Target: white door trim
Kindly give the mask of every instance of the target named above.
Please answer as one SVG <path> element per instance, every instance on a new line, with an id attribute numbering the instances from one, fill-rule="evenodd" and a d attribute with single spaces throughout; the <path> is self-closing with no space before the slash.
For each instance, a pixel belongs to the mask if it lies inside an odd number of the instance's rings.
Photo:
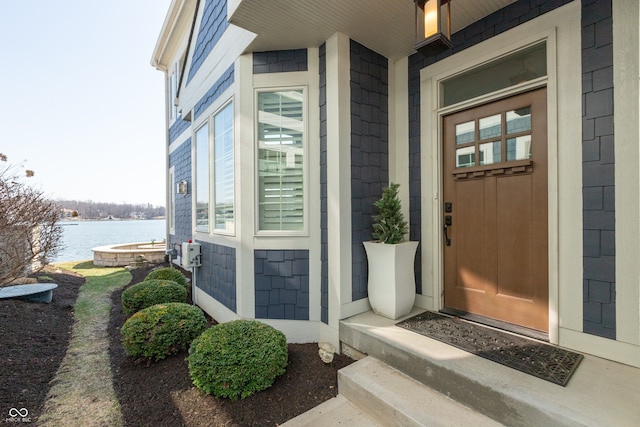
<path id="1" fill-rule="evenodd" d="M 427 308 L 438 310 L 443 307 L 443 281 L 442 191 L 442 141 L 441 118 L 445 114 L 538 87 L 547 86 L 548 119 L 549 261 L 549 338 L 552 343 L 559 343 L 559 327 L 582 328 L 582 174 L 581 79 L 575 77 L 580 76 L 581 62 L 580 2 L 573 2 L 421 70 L 421 138 L 422 224 L 423 294 L 419 300 Z M 439 105 L 441 82 L 445 79 L 541 41 L 547 42 L 547 77 L 441 109 Z M 570 314 L 560 325 L 560 311 Z M 562 81 L 562 94 L 558 90 L 558 81 Z M 561 293 L 572 297 L 563 299 Z M 562 280 L 563 288 L 558 287 Z"/>

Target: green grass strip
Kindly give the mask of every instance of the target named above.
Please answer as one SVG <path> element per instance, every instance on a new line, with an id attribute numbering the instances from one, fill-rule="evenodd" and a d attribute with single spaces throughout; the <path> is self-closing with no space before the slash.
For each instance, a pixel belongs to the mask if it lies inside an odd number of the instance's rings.
<path id="1" fill-rule="evenodd" d="M 110 368 L 108 326 L 111 307 L 111 295 L 114 290 L 125 287 L 131 280 L 131 274 L 123 268 L 107 268 L 94 266 L 92 261 L 55 264 L 58 268 L 75 272 L 85 277 L 86 282 L 80 289 L 74 308 L 74 323 L 72 336 L 68 349 L 49 391 L 42 416 L 38 420 L 40 426 L 67 426 L 71 425 L 94 426 L 122 426 L 123 422 L 118 399 L 113 388 L 112 373 Z"/>

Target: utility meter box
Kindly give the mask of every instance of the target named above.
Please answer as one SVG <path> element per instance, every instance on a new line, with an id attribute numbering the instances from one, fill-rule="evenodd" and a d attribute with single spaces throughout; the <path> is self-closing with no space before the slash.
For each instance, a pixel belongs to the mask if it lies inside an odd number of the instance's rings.
<path id="1" fill-rule="evenodd" d="M 181 263 L 182 267 L 186 268 L 190 268 L 197 267 L 201 266 L 201 245 L 198 243 L 187 242 L 183 242 L 182 245 Z"/>

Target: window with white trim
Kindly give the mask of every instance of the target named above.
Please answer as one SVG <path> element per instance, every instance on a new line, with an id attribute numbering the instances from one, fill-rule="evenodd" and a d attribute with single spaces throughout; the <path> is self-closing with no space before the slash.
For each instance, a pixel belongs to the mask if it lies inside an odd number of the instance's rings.
<path id="1" fill-rule="evenodd" d="M 214 204 L 215 220 L 214 227 L 216 231 L 220 231 L 233 233 L 235 224 L 234 183 L 234 135 L 233 104 L 229 103 L 213 116 L 214 148 L 213 152 L 214 156 Z"/>
<path id="2" fill-rule="evenodd" d="M 258 231 L 293 231 L 301 232 L 305 230 L 305 196 L 304 192 L 305 180 L 305 135 L 304 90 L 300 88 L 271 91 L 261 91 L 257 92 L 258 196 Z"/>
<path id="3" fill-rule="evenodd" d="M 178 115 L 178 108 L 175 101 L 177 96 L 180 77 L 180 66 L 179 62 L 175 62 L 173 69 L 170 75 L 168 80 L 169 90 L 169 98 L 168 102 L 169 108 L 169 116 L 171 122 L 176 119 Z"/>
<path id="4" fill-rule="evenodd" d="M 542 77 L 547 75 L 547 54 L 546 43 L 542 42 L 521 50 L 517 52 L 495 60 L 447 79 L 441 83 L 442 91 L 440 103 L 442 108 L 502 89 Z"/>
<path id="5" fill-rule="evenodd" d="M 209 232 L 209 208 L 210 202 L 209 169 L 209 125 L 206 121 L 195 133 L 195 175 L 196 179 L 195 192 L 194 196 L 196 205 L 195 210 L 195 227 L 196 231 Z"/>
<path id="6" fill-rule="evenodd" d="M 195 174 L 196 178 L 195 191 L 196 206 L 195 210 L 196 220 L 196 231 L 205 232 L 214 232 L 230 234 L 235 231 L 235 193 L 234 119 L 233 102 L 229 102 L 213 114 L 195 133 Z"/>
<path id="7" fill-rule="evenodd" d="M 177 184 L 175 178 L 175 168 L 173 165 L 169 170 L 169 192 L 168 209 L 167 209 L 169 229 L 170 234 L 175 234 L 175 207 L 176 186 Z"/>

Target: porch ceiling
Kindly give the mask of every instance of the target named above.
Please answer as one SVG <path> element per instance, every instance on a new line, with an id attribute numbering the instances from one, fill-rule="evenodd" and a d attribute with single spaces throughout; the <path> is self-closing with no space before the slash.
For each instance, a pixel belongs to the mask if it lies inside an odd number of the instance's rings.
<path id="1" fill-rule="evenodd" d="M 229 22 L 257 34 L 252 44 L 248 47 L 248 51 L 280 50 L 319 46 L 336 32 L 341 32 L 373 50 L 391 59 L 396 60 L 414 53 L 414 4 L 412 0 L 329 0 L 311 1 L 289 0 L 229 0 L 228 5 Z M 452 34 L 474 22 L 517 0 L 451 0 Z"/>

